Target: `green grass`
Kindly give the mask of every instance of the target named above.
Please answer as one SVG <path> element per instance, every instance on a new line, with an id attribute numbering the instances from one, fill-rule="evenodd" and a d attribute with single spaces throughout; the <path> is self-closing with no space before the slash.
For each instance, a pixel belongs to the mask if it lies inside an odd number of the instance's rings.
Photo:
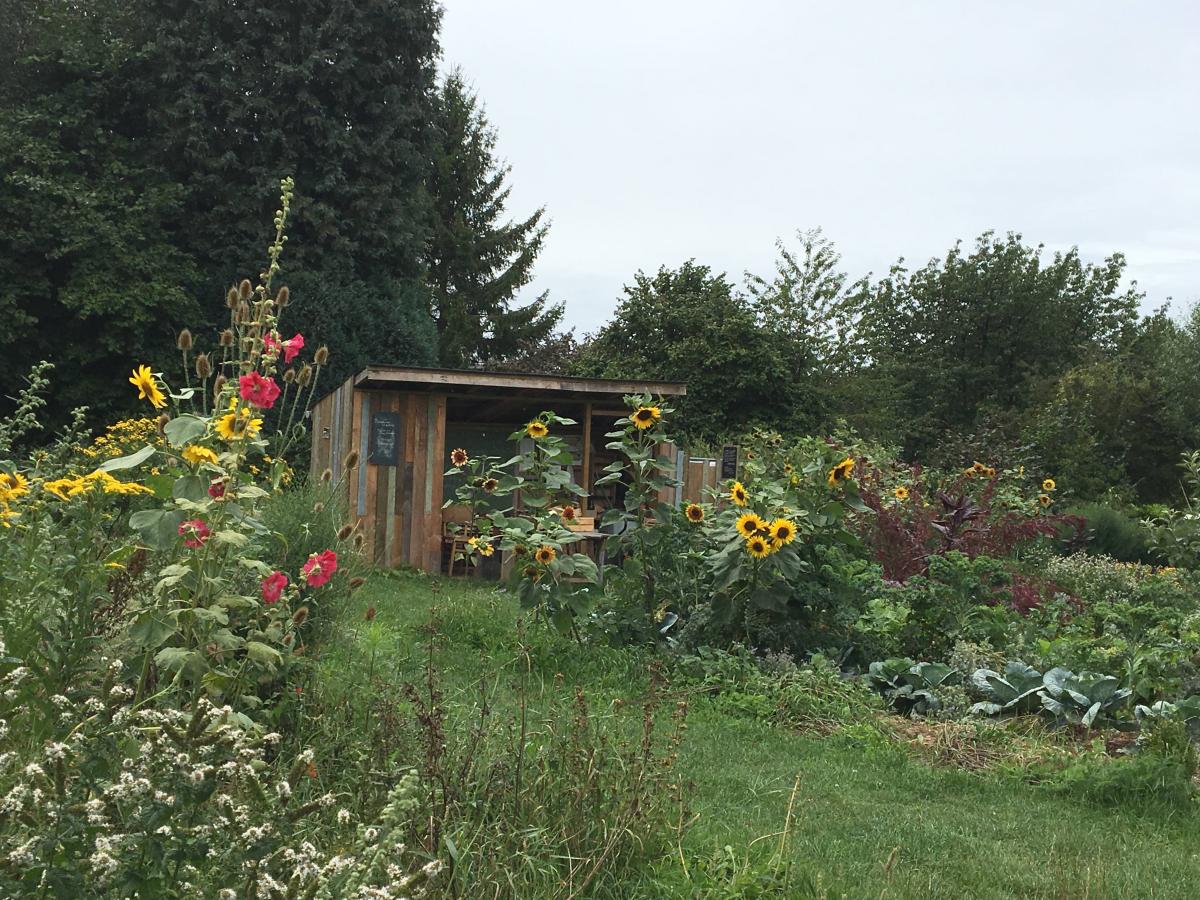
<path id="1" fill-rule="evenodd" d="M 692 807 L 697 819 L 673 854 L 610 897 L 661 897 L 822 896 L 956 898 L 1147 898 L 1194 897 L 1200 880 L 1200 818 L 1194 810 L 1102 807 L 1006 776 L 925 765 L 869 727 L 855 727 L 826 738 L 797 734 L 773 725 L 727 714 L 701 699 L 694 706 L 680 760 L 683 773 L 694 783 Z M 316 671 L 323 690 L 353 691 L 368 676 L 394 683 L 420 679 L 426 660 L 424 627 L 432 605 L 438 610 L 440 636 L 435 658 L 448 706 L 468 709 L 480 696 L 480 682 L 502 716 L 510 703 L 519 659 L 516 602 L 477 584 L 402 575 L 375 577 L 338 616 L 337 635 L 326 646 Z M 535 704 L 553 690 L 559 672 L 566 687 L 583 686 L 593 704 L 636 698 L 646 682 L 647 654 L 575 645 L 529 623 L 525 637 Z M 700 861 L 725 856 L 726 870 L 747 866 L 750 875 L 767 875 L 767 860 L 778 849 L 792 791 L 799 778 L 786 854 L 794 880 L 787 894 L 714 889 L 715 879 L 702 877 Z M 377 609 L 373 622 L 363 620 L 368 605 Z"/>

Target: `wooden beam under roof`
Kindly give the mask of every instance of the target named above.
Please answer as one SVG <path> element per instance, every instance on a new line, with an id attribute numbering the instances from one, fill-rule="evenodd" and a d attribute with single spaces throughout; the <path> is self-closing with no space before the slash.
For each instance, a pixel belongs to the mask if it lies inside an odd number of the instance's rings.
<path id="1" fill-rule="evenodd" d="M 678 396 L 686 394 L 686 386 L 679 382 L 645 381 L 621 379 L 605 379 L 564 376 L 387 366 L 369 366 L 353 378 L 357 388 L 423 391 L 465 395 L 500 391 L 523 395 L 584 398 L 616 398 L 626 394 L 648 392 L 655 395 Z"/>

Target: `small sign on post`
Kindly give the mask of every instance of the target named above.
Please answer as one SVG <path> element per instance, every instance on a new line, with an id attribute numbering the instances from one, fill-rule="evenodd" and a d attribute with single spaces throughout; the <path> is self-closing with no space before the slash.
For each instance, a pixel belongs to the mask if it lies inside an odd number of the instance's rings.
<path id="1" fill-rule="evenodd" d="M 720 476 L 722 480 L 733 479 L 737 478 L 738 448 L 736 445 L 723 445 L 721 455 L 721 465 Z"/>
<path id="2" fill-rule="evenodd" d="M 377 412 L 372 415 L 371 422 L 368 462 L 375 465 L 388 466 L 398 466 L 397 449 L 397 439 L 400 423 L 400 415 L 396 412 Z"/>

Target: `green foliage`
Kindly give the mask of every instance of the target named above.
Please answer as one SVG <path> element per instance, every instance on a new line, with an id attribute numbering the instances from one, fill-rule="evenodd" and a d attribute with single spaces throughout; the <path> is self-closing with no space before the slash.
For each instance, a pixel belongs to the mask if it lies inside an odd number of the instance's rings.
<path id="1" fill-rule="evenodd" d="M 976 669 L 971 676 L 971 683 L 975 689 L 984 695 L 988 700 L 976 704 L 971 708 L 971 713 L 996 714 L 1002 712 L 1022 713 L 1035 711 L 1041 704 L 1041 693 L 1045 683 L 1041 672 L 1019 661 L 1011 661 L 1004 665 L 1003 674 L 987 669 Z"/>
<path id="2" fill-rule="evenodd" d="M 1087 552 L 1125 562 L 1144 563 L 1161 563 L 1161 557 L 1151 548 L 1151 533 L 1140 521 L 1118 508 L 1102 503 L 1079 504 L 1070 510 L 1071 514 L 1083 517 L 1086 522 Z"/>
<path id="3" fill-rule="evenodd" d="M 1069 797 L 1076 797 L 1097 805 L 1142 810 L 1157 808 L 1184 810 L 1189 809 L 1195 791 L 1187 765 L 1177 759 L 1163 756 L 1156 753 L 1144 752 L 1128 758 L 1115 760 L 1099 754 L 1081 757 L 1050 778 L 1052 790 Z"/>
<path id="4" fill-rule="evenodd" d="M 883 695 L 887 701 L 899 711 L 916 715 L 934 713 L 941 708 L 940 691 L 956 684 L 960 677 L 951 667 L 941 663 L 929 662 L 916 663 L 909 658 L 893 658 L 888 660 L 872 662 L 865 677 L 866 682 Z"/>
<path id="5" fill-rule="evenodd" d="M 1102 717 L 1111 717 L 1113 713 L 1125 706 L 1132 692 L 1129 688 L 1121 688 L 1119 679 L 1113 676 L 1087 672 L 1073 673 L 1065 668 L 1057 667 L 1045 673 L 1043 680 L 1042 702 L 1046 710 L 1053 715 L 1068 722 L 1090 728 Z"/>
<path id="6" fill-rule="evenodd" d="M 655 274 L 636 273 L 614 315 L 583 350 L 575 370 L 580 374 L 604 377 L 637 378 L 687 382 L 688 394 L 679 401 L 680 415 L 676 430 L 690 440 L 717 440 L 757 424 L 802 424 L 809 413 L 802 405 L 808 399 L 795 386 L 796 366 L 804 366 L 803 358 L 791 357 L 787 342 L 760 321 L 750 302 L 730 285 L 724 275 L 713 274 L 708 267 L 690 261 L 673 270 L 663 267 Z"/>
<path id="7" fill-rule="evenodd" d="M 530 281 L 532 268 L 548 231 L 542 208 L 520 222 L 500 222 L 511 190 L 504 182 L 511 169 L 495 159 L 496 135 L 475 95 L 457 69 L 444 78 L 436 97 L 430 175 L 426 185 L 431 209 L 429 237 L 425 252 L 432 317 L 437 330 L 439 364 L 453 368 L 486 367 L 543 342 L 563 317 L 562 305 L 547 305 L 546 294 L 523 306 L 514 306 L 515 295 Z"/>

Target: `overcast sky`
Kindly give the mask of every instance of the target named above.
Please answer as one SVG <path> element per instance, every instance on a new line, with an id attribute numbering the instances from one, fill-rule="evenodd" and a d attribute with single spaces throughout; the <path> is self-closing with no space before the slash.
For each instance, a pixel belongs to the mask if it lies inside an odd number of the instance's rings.
<path id="1" fill-rule="evenodd" d="M 883 272 L 900 256 L 918 264 L 987 229 L 1015 230 L 1053 250 L 1077 245 L 1088 260 L 1121 250 L 1152 307 L 1173 296 L 1177 310 L 1200 296 L 1200 2 L 1140 2 L 1000 2 L 697 0 L 585 3 L 568 0 L 444 0 L 444 65 L 460 65 L 481 96 L 500 137 L 499 152 L 513 168 L 511 212 L 523 215 L 544 204 L 553 224 L 530 291 L 548 290 L 566 305 L 568 323 L 586 332 L 603 324 L 635 270 L 674 266 L 692 257 L 741 281 L 743 271 L 769 272 L 776 238 L 819 225 L 836 242 L 850 276 Z"/>

